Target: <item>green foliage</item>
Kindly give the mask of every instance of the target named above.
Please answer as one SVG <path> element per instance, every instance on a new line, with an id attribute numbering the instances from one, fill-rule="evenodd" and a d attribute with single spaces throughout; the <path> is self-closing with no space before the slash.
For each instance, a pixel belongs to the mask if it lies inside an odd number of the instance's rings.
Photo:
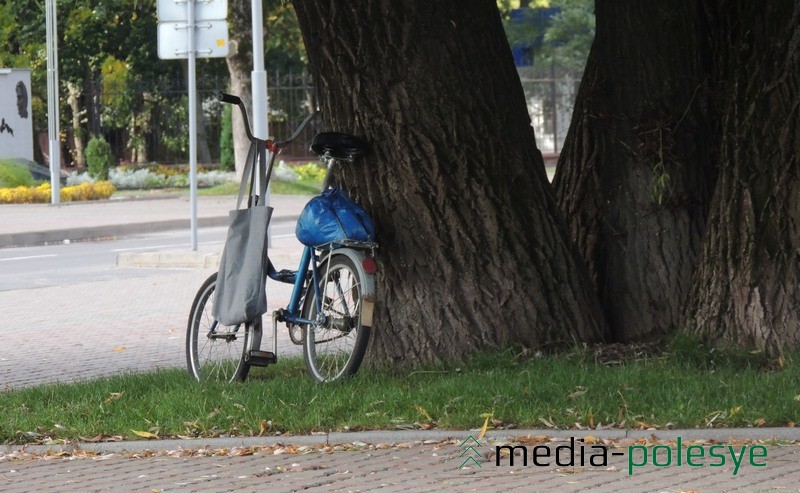
<path id="1" fill-rule="evenodd" d="M 225 104 L 223 110 L 223 115 L 221 127 L 220 144 L 220 169 L 226 171 L 232 171 L 235 167 L 235 160 L 233 140 L 232 121 L 232 106 Z"/>
<path id="2" fill-rule="evenodd" d="M 188 113 L 188 96 L 183 96 L 179 99 L 171 99 L 171 104 L 167 105 L 165 104 L 159 105 L 160 113 L 158 117 L 161 122 L 161 127 L 163 131 L 161 135 L 161 141 L 167 149 L 184 154 L 188 152 L 189 144 Z"/>
<path id="3" fill-rule="evenodd" d="M 553 4 L 560 4 L 561 11 L 554 16 L 551 24 L 544 34 L 544 49 L 542 55 L 545 60 L 549 59 L 558 66 L 576 68 L 581 68 L 585 65 L 595 33 L 594 0 L 562 0 Z"/>
<path id="4" fill-rule="evenodd" d="M 85 150 L 89 173 L 92 178 L 102 180 L 107 180 L 110 168 L 114 164 L 114 160 L 110 146 L 103 137 L 93 137 L 89 142 Z"/>
<path id="5" fill-rule="evenodd" d="M 565 68 L 582 68 L 585 64 L 595 34 L 594 0 L 556 0 L 546 1 L 538 0 L 530 2 L 503 0 L 497 3 L 504 15 L 505 28 L 510 45 L 517 43 L 536 46 L 535 60 L 536 66 L 548 66 L 552 64 Z M 510 11 L 515 8 L 538 8 L 540 7 L 555 7 L 559 10 L 546 25 L 538 26 L 510 22 Z"/>
<path id="6" fill-rule="evenodd" d="M 107 126 L 113 128 L 123 128 L 128 126 L 132 112 L 132 99 L 128 87 L 128 77 L 129 71 L 127 65 L 112 55 L 108 55 L 101 64 L 102 92 L 101 101 L 103 105 L 103 123 Z"/>
<path id="7" fill-rule="evenodd" d="M 12 161 L 8 161 L 0 160 L 0 188 L 12 188 L 21 186 L 28 187 L 32 187 L 34 184 L 34 180 L 32 175 L 27 167 Z"/>
<path id="8" fill-rule="evenodd" d="M 307 164 L 296 166 L 292 168 L 300 181 L 304 181 L 321 182 L 324 178 L 326 173 L 326 169 L 314 163 L 307 163 Z"/>
<path id="9" fill-rule="evenodd" d="M 269 32 L 266 44 L 267 57 L 270 70 L 285 73 L 292 71 L 299 73 L 306 69 L 307 63 L 307 58 L 303 41 L 294 9 L 291 1 L 281 0 L 268 0 L 267 4 L 268 16 L 267 22 Z"/>

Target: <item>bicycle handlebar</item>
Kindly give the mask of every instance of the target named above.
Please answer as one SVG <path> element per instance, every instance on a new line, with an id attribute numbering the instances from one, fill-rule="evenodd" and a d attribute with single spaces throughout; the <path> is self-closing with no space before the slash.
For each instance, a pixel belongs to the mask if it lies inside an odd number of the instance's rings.
<path id="1" fill-rule="evenodd" d="M 256 143 L 259 139 L 253 136 L 251 129 L 247 112 L 245 106 L 240 97 L 222 92 L 218 92 L 218 100 L 225 103 L 237 105 L 242 113 L 246 133 L 250 141 Z M 267 147 L 270 151 L 275 152 L 280 149 L 285 147 L 296 139 L 311 119 L 317 115 L 317 111 L 308 115 L 287 140 L 280 142 L 265 141 Z"/>
<path id="2" fill-rule="evenodd" d="M 287 139 L 283 141 L 279 142 L 275 142 L 274 145 L 277 148 L 281 148 L 285 147 L 296 139 L 305 127 L 319 112 L 315 112 L 308 115 L 301 123 L 296 129 L 292 135 Z"/>
<path id="3" fill-rule="evenodd" d="M 218 100 L 225 103 L 237 105 L 242 113 L 245 129 L 248 139 L 252 142 L 256 142 L 257 140 L 253 135 L 251 129 L 247 112 L 243 102 L 238 96 L 233 95 L 225 93 L 220 91 L 218 94 Z"/>

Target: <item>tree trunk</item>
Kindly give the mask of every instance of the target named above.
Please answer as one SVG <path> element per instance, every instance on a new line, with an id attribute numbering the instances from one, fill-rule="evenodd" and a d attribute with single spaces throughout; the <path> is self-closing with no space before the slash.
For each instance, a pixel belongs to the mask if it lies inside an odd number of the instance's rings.
<path id="1" fill-rule="evenodd" d="M 452 2 L 367 0 L 348 2 L 294 1 L 327 128 L 363 136 L 374 146 L 374 156 L 346 165 L 340 181 L 372 215 L 378 228 L 379 253 L 378 298 L 375 328 L 368 357 L 372 364 L 406 365 L 429 361 L 462 359 L 478 349 L 519 345 L 530 348 L 565 342 L 602 340 L 604 333 L 602 315 L 547 181 L 540 152 L 536 148 L 522 90 L 494 0 Z"/>
<path id="2" fill-rule="evenodd" d="M 252 107 L 251 75 L 252 69 L 252 24 L 251 6 L 249 2 L 235 1 L 229 3 L 229 14 L 228 18 L 231 50 L 226 60 L 230 76 L 230 93 L 240 97 L 249 111 Z M 239 110 L 234 108 L 232 114 L 232 125 L 235 167 L 237 175 L 240 179 L 250 144 L 245 132 L 244 121 Z"/>
<path id="3" fill-rule="evenodd" d="M 71 111 L 71 121 L 74 145 L 74 164 L 81 167 L 86 166 L 85 148 L 81 120 L 85 112 L 82 108 L 80 103 L 81 89 L 79 85 L 68 81 L 67 86 L 68 93 L 67 102 Z"/>
<path id="4" fill-rule="evenodd" d="M 765 349 L 772 356 L 779 356 L 782 346 L 800 346 L 800 146 L 800 0 L 781 0 L 772 2 L 722 2 L 720 11 L 712 13 L 718 23 L 717 92 L 723 95 L 721 104 L 722 138 L 719 182 L 714 198 L 698 271 L 692 288 L 687 313 L 687 329 L 717 341 Z"/>
<path id="5" fill-rule="evenodd" d="M 561 154 L 554 183 L 556 195 L 598 293 L 614 341 L 646 340 L 656 338 L 679 326 L 698 255 L 714 181 L 713 160 L 717 142 L 709 112 L 709 48 L 705 37 L 702 11 L 694 0 L 667 3 L 597 0 L 596 5 L 596 34 L 578 95 L 570 129 Z"/>

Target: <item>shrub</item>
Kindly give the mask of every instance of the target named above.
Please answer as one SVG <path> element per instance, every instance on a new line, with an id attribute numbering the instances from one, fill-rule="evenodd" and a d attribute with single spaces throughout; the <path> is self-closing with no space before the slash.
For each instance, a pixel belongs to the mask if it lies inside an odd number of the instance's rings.
<path id="1" fill-rule="evenodd" d="M 90 183 L 94 181 L 86 172 L 80 173 L 76 171 L 71 171 L 67 173 L 66 182 L 66 186 L 72 186 L 79 185 L 83 183 Z"/>
<path id="2" fill-rule="evenodd" d="M 324 178 L 326 173 L 326 169 L 314 163 L 309 163 L 304 165 L 296 166 L 293 168 L 299 179 L 303 181 L 322 181 Z"/>
<path id="3" fill-rule="evenodd" d="M 110 145 L 101 137 L 93 137 L 87 145 L 85 152 L 89 175 L 95 179 L 108 180 L 109 171 L 113 164 L 114 160 Z"/>
<path id="4" fill-rule="evenodd" d="M 10 161 L 4 161 L 0 160 L 0 187 L 6 187 L 33 186 L 34 180 L 30 171 L 26 166 Z"/>
<path id="5" fill-rule="evenodd" d="M 233 171 L 235 167 L 235 163 L 232 126 L 232 105 L 224 105 L 220 139 L 220 169 L 224 171 Z"/>

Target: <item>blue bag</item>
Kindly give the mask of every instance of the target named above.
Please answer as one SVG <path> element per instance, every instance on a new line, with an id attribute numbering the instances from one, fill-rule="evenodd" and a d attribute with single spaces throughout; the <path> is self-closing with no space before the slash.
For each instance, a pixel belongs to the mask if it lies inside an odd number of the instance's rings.
<path id="1" fill-rule="evenodd" d="M 305 245 L 315 247 L 344 240 L 367 241 L 374 241 L 375 236 L 373 223 L 366 211 L 350 199 L 345 192 L 338 188 L 326 190 L 320 195 L 310 200 L 301 213 L 296 228 L 296 238 Z"/>

